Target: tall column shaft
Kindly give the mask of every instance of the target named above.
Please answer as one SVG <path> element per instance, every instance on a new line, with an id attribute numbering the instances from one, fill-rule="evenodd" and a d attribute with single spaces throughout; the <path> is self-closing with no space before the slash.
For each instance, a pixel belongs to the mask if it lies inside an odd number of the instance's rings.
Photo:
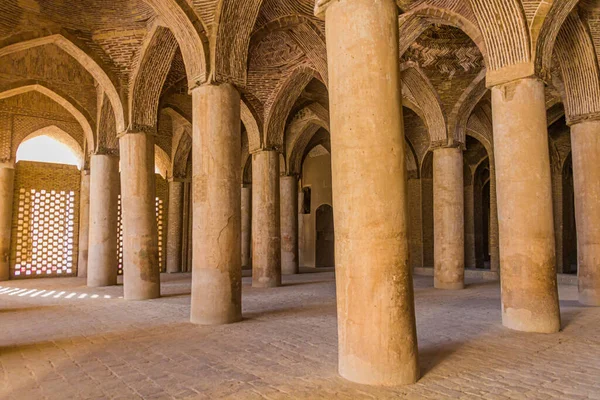
<path id="1" fill-rule="evenodd" d="M 183 200 L 184 182 L 172 180 L 169 183 L 169 196 L 168 217 L 167 244 L 166 271 L 170 273 L 182 272 L 182 249 L 183 227 Z"/>
<path id="2" fill-rule="evenodd" d="M 505 326 L 515 330 L 544 333 L 557 332 L 560 328 L 560 318 L 555 261 L 555 247 L 550 166 L 544 88 L 542 81 L 531 78 L 525 78 L 492 88 L 492 97 L 499 233 L 502 298 L 502 319 Z"/>
<path id="3" fill-rule="evenodd" d="M 241 190 L 241 228 L 241 254 L 242 268 L 247 269 L 251 268 L 251 224 L 252 190 L 251 185 L 244 185 Z"/>
<path id="4" fill-rule="evenodd" d="M 398 65 L 398 10 L 394 0 L 343 0 L 330 3 L 326 11 L 326 28 L 331 118 L 332 175 L 335 229 L 335 246 L 339 355 L 339 372 L 346 379 L 363 384 L 394 385 L 414 383 L 419 375 L 412 277 L 408 259 L 407 179 L 401 97 L 401 84 Z"/>
<path id="5" fill-rule="evenodd" d="M 0 165 L 0 281 L 5 281 L 9 280 L 10 276 L 11 237 L 13 208 L 14 188 L 15 170 L 12 163 Z"/>
<path id="6" fill-rule="evenodd" d="M 600 121 L 586 121 L 571 126 L 571 134 L 575 203 L 575 209 L 577 236 L 578 276 L 579 302 L 585 305 L 594 306 L 600 306 L 600 170 L 597 165 L 600 155 Z"/>
<path id="7" fill-rule="evenodd" d="M 79 278 L 87 278 L 88 260 L 89 238 L 90 214 L 89 216 L 90 198 L 90 170 L 82 170 L 81 174 L 80 197 L 80 207 L 78 249 L 78 253 L 77 274 Z"/>
<path id="8" fill-rule="evenodd" d="M 298 178 L 295 176 L 282 176 L 280 179 L 280 203 L 281 225 L 281 268 L 282 274 L 297 274 L 299 271 L 298 246 Z"/>
<path id="9" fill-rule="evenodd" d="M 281 285 L 281 250 L 280 221 L 279 154 L 275 151 L 263 151 L 253 154 L 252 175 L 253 182 L 252 193 L 252 278 L 252 287 L 275 287 Z"/>
<path id="10" fill-rule="evenodd" d="M 476 230 L 476 219 L 481 217 L 476 211 L 477 208 L 476 201 L 481 200 L 481 196 L 476 195 L 475 191 L 480 189 L 479 185 L 469 183 L 464 186 L 464 248 L 465 268 L 477 268 L 478 243 L 476 237 L 479 236 L 479 231 Z"/>
<path id="11" fill-rule="evenodd" d="M 232 323 L 241 320 L 241 192 L 240 95 L 232 85 L 225 84 L 217 86 L 209 85 L 199 87 L 192 92 L 193 108 L 193 258 L 191 313 L 191 322 L 204 325 Z"/>
<path id="12" fill-rule="evenodd" d="M 117 285 L 118 263 L 118 237 L 117 226 L 118 222 L 119 158 L 114 156 L 106 155 L 91 155 L 91 162 L 89 195 L 90 199 L 89 208 L 89 241 L 87 283 L 88 287 L 97 287 Z"/>
<path id="13" fill-rule="evenodd" d="M 464 253 L 465 249 L 464 232 L 464 199 L 463 154 L 461 148 L 440 148 L 433 151 L 434 201 L 434 287 L 440 289 L 464 289 Z"/>
<path id="14" fill-rule="evenodd" d="M 153 136 L 141 133 L 127 133 L 120 138 L 121 165 L 121 194 L 123 233 L 123 267 L 124 297 L 128 300 L 142 300 L 160 297 L 160 275 L 158 259 L 158 239 L 156 213 L 155 165 L 155 140 Z"/>
<path id="15" fill-rule="evenodd" d="M 490 270 L 499 272 L 500 268 L 499 234 L 498 218 L 497 199 L 496 171 L 495 171 L 494 160 L 490 160 L 490 205 L 489 228 L 489 240 L 488 240 L 490 255 Z"/>

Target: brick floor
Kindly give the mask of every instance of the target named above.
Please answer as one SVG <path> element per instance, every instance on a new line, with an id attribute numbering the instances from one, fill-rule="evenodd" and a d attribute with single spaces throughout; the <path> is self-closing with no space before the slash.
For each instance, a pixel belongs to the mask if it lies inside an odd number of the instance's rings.
<path id="1" fill-rule="evenodd" d="M 417 385 L 398 388 L 378 388 L 356 385 L 339 378 L 336 372 L 336 331 L 334 274 L 327 272 L 284 277 L 285 287 L 273 289 L 252 289 L 249 278 L 244 278 L 244 322 L 218 327 L 199 327 L 188 323 L 190 278 L 187 274 L 163 276 L 163 298 L 144 302 L 127 302 L 122 299 L 122 287 L 87 289 L 81 279 L 71 278 L 0 282 L 0 399 L 218 399 L 333 399 L 376 399 L 395 398 L 418 399 L 600 399 L 600 309 L 580 307 L 576 301 L 576 286 L 560 286 L 563 332 L 554 335 L 526 334 L 503 329 L 500 322 L 499 285 L 493 282 L 471 281 L 467 289 L 459 292 L 435 291 L 430 277 L 415 277 L 420 360 L 423 376 Z"/>

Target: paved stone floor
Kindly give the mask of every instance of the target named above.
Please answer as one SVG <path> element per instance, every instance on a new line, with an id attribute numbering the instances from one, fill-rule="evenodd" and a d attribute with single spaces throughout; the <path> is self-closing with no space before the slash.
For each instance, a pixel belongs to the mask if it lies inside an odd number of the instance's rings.
<path id="1" fill-rule="evenodd" d="M 189 274 L 163 276 L 163 298 L 144 302 L 127 302 L 122 299 L 122 287 L 87 289 L 82 279 L 71 278 L 0 282 L 0 399 L 290 399 L 376 399 L 395 398 L 418 399 L 600 399 L 600 309 L 580 307 L 576 301 L 576 286 L 560 286 L 563 332 L 554 335 L 526 334 L 505 330 L 500 324 L 498 283 L 471 281 L 467 289 L 460 292 L 434 291 L 430 277 L 415 277 L 420 360 L 423 378 L 415 386 L 396 388 L 376 388 L 356 385 L 339 378 L 336 372 L 336 347 L 335 289 L 333 272 L 285 277 L 283 287 L 274 289 L 251 289 L 249 278 L 244 278 L 244 322 L 218 327 L 199 327 L 188 323 L 190 282 Z"/>

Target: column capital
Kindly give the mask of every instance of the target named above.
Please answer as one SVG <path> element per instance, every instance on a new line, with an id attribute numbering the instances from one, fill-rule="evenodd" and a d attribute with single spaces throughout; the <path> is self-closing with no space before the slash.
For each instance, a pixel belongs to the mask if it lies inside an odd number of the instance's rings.
<path id="1" fill-rule="evenodd" d="M 282 153 L 282 152 L 279 148 L 275 147 L 263 147 L 253 151 L 250 153 L 251 155 L 264 152 L 273 152 Z"/>
<path id="2" fill-rule="evenodd" d="M 95 156 L 102 156 L 119 157 L 119 149 L 100 148 L 94 152 L 90 155 L 90 159 Z"/>
<path id="3" fill-rule="evenodd" d="M 466 145 L 463 143 L 452 141 L 449 142 L 445 141 L 438 141 L 436 142 L 432 142 L 430 146 L 429 150 L 433 151 L 441 149 L 456 148 L 458 148 L 463 151 L 466 150 Z"/>
<path id="4" fill-rule="evenodd" d="M 173 176 L 169 176 L 168 175 L 167 180 L 170 183 L 175 182 L 182 183 L 191 182 L 191 179 L 185 177 Z"/>
<path id="5" fill-rule="evenodd" d="M 324 20 L 325 20 L 325 16 L 326 10 L 332 3 L 340 0 L 316 0 L 315 6 L 314 9 L 314 15 L 318 18 Z"/>
<path id="6" fill-rule="evenodd" d="M 127 135 L 138 134 L 142 134 L 150 136 L 158 136 L 157 132 L 156 127 L 153 127 L 145 125 L 132 124 L 132 125 L 122 132 L 117 134 L 117 139 L 121 139 L 123 137 Z"/>
<path id="7" fill-rule="evenodd" d="M 190 95 L 196 90 L 207 87 L 213 86 L 217 86 L 228 85 L 233 87 L 237 89 L 235 85 L 233 83 L 229 82 L 223 82 L 215 81 L 213 76 L 209 80 L 201 83 L 199 83 L 194 86 L 189 88 L 188 90 L 188 94 Z"/>
<path id="8" fill-rule="evenodd" d="M 3 161 L 0 161 L 0 168 L 14 169 L 16 164 L 13 160 L 7 160 Z"/>
<path id="9" fill-rule="evenodd" d="M 582 115 L 569 115 L 568 112 L 565 116 L 566 118 L 566 124 L 570 127 L 581 123 L 590 122 L 595 122 L 600 121 L 600 111 L 598 112 L 594 112 Z"/>
<path id="10" fill-rule="evenodd" d="M 529 62 L 525 63 L 521 63 L 507 66 L 497 70 L 488 70 L 486 77 L 486 87 L 489 88 L 510 83 L 514 81 L 525 79 L 536 79 L 542 81 L 545 85 L 549 78 L 546 73 L 537 71 L 533 62 Z"/>

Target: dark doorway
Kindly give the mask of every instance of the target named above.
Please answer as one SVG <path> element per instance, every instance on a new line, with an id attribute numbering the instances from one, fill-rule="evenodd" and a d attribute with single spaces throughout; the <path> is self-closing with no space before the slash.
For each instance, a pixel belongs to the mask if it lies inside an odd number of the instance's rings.
<path id="1" fill-rule="evenodd" d="M 334 230 L 333 211 L 331 206 L 326 204 L 320 206 L 316 211 L 316 258 L 315 267 L 335 267 L 334 242 Z"/>

